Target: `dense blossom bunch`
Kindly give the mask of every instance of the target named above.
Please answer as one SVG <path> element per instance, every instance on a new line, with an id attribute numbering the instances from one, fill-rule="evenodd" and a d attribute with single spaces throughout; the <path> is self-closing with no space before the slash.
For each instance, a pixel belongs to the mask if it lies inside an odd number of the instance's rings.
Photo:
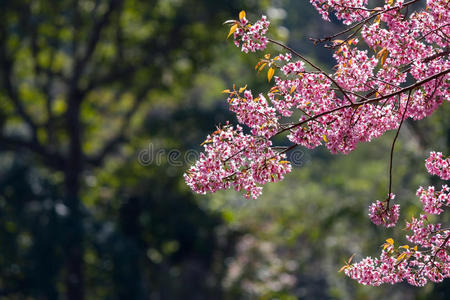
<path id="1" fill-rule="evenodd" d="M 428 216 L 424 213 L 439 215 L 444 211 L 442 208 L 450 205 L 449 193 L 450 189 L 447 185 L 444 185 L 441 191 L 436 192 L 432 185 L 426 189 L 420 187 L 417 191 L 417 195 L 420 199 L 423 205 L 424 214 L 421 214 L 418 219 L 413 217 L 411 221 L 406 223 L 406 229 L 412 232 L 411 234 L 406 236 L 407 240 L 415 246 L 403 245 L 396 248 L 393 239 L 388 239 L 384 245 L 382 252 L 379 258 L 374 258 L 368 257 L 355 264 L 344 266 L 346 275 L 365 285 L 372 285 L 376 286 L 385 283 L 396 283 L 405 280 L 412 285 L 421 286 L 425 285 L 429 279 L 434 282 L 439 282 L 446 278 L 450 277 L 450 230 L 442 227 L 440 223 L 434 224 L 429 221 Z"/>
<path id="2" fill-rule="evenodd" d="M 450 189 L 447 185 L 443 185 L 441 191 L 435 191 L 434 186 L 430 186 L 425 190 L 422 186 L 417 190 L 416 194 L 420 199 L 424 207 L 424 211 L 430 214 L 439 214 L 443 211 L 442 206 L 450 206 L 450 202 L 449 193 Z"/>
<path id="3" fill-rule="evenodd" d="M 232 91 L 226 90 L 225 92 L 229 93 L 228 101 L 230 110 L 236 113 L 239 122 L 252 128 L 252 135 L 262 136 L 269 138 L 277 132 L 279 124 L 278 123 L 278 118 L 273 107 L 269 106 L 267 101 L 263 95 L 261 94 L 255 99 L 250 91 L 242 88 L 238 91 Z M 243 96 L 241 94 L 243 90 Z"/>
<path id="4" fill-rule="evenodd" d="M 386 227 L 394 227 L 398 221 L 400 210 L 400 205 L 396 204 L 392 206 L 389 206 L 389 201 L 394 199 L 395 195 L 391 193 L 388 200 L 382 202 L 378 200 L 369 207 L 369 216 L 372 222 L 377 225 L 383 225 Z"/>
<path id="5" fill-rule="evenodd" d="M 426 161 L 425 165 L 427 169 L 430 174 L 439 176 L 440 177 L 444 180 L 450 180 L 450 157 L 444 158 L 442 153 L 440 152 L 432 152 L 431 151 L 430 156 Z"/>
<path id="6" fill-rule="evenodd" d="M 401 282 L 405 280 L 411 285 L 422 286 L 426 284 L 428 280 L 435 282 L 440 282 L 444 279 L 450 277 L 450 256 L 447 254 L 448 250 L 450 232 L 447 230 L 440 231 L 436 226 L 429 226 L 425 225 L 425 216 L 421 216 L 421 221 L 413 220 L 413 224 L 411 230 L 419 231 L 426 238 L 433 241 L 430 245 L 423 243 L 422 247 L 427 250 L 420 251 L 417 246 L 412 247 L 405 245 L 396 247 L 392 239 L 388 239 L 379 258 L 368 257 L 355 264 L 348 266 L 345 270 L 346 275 L 356 280 L 361 284 L 368 285 L 378 286 L 384 283 L 388 283 L 392 284 Z M 437 230 L 440 233 L 432 233 Z"/>
<path id="7" fill-rule="evenodd" d="M 372 86 L 366 84 L 374 74 L 374 70 L 378 64 L 378 60 L 375 55 L 369 56 L 367 50 L 362 51 L 352 47 L 344 43 L 334 55 L 334 57 L 337 61 L 337 71 L 335 75 L 335 78 L 337 82 L 341 87 L 353 92 L 366 91 L 370 90 Z M 357 39 L 351 41 L 356 44 L 359 43 Z"/>
<path id="8" fill-rule="evenodd" d="M 344 24 L 348 25 L 356 21 L 359 21 L 369 16 L 369 12 L 358 8 L 361 8 L 369 2 L 366 0 L 310 0 L 311 4 L 315 7 L 324 19 L 329 21 L 329 11 L 334 10 L 337 18 L 343 21 Z"/>
<path id="9" fill-rule="evenodd" d="M 285 174 L 291 171 L 291 166 L 289 162 L 285 160 L 287 156 L 278 152 L 271 148 L 271 141 L 261 137 L 256 137 L 252 135 L 244 134 L 240 125 L 235 129 L 229 124 L 217 129 L 213 134 L 208 136 L 204 144 L 206 154 L 202 153 L 197 163 L 188 170 L 184 176 L 187 183 L 195 192 L 199 193 L 214 192 L 222 189 L 233 188 L 238 191 L 242 190 L 247 192 L 244 196 L 256 198 L 260 195 L 262 189 L 260 185 L 281 180 Z"/>
<path id="10" fill-rule="evenodd" d="M 265 49 L 268 42 L 266 35 L 270 22 L 268 21 L 266 16 L 262 16 L 254 25 L 250 24 L 244 14 L 241 13 L 240 20 L 236 22 L 234 26 L 230 32 L 234 35 L 234 42 L 237 47 L 241 47 L 241 51 L 248 53 L 249 51 L 253 52 L 260 51 Z"/>

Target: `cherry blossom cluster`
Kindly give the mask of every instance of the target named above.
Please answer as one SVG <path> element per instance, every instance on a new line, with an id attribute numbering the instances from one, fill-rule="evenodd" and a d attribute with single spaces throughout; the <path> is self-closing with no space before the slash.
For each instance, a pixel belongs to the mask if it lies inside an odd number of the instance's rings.
<path id="1" fill-rule="evenodd" d="M 330 90 L 331 83 L 323 74 L 307 73 L 301 73 L 301 75 L 285 79 L 277 76 L 275 78 L 276 86 L 267 95 L 279 113 L 283 116 L 290 117 L 294 110 L 301 110 L 305 112 L 305 116 L 313 114 L 321 109 L 325 109 L 328 105 L 335 106 L 336 104 L 331 102 L 334 96 L 334 92 Z M 303 63 L 297 60 L 296 62 L 287 64 L 280 69 L 289 74 L 292 72 L 301 72 L 303 69 Z"/>
<path id="2" fill-rule="evenodd" d="M 416 194 L 420 199 L 424 207 L 424 211 L 430 214 L 435 214 L 437 215 L 443 212 L 442 206 L 450 206 L 450 202 L 449 193 L 450 189 L 447 185 L 443 185 L 441 191 L 436 191 L 434 186 L 429 186 L 427 190 L 421 187 L 417 190 Z"/>
<path id="3" fill-rule="evenodd" d="M 448 43 L 450 17 L 447 0 L 428 0 L 426 9 L 406 14 L 406 7 L 418 1 L 412 0 L 407 2 L 386 0 L 384 7 L 368 8 L 366 0 L 312 0 L 313 5 L 325 16 L 332 11 L 346 23 L 360 22 L 359 29 L 363 40 L 371 50 L 359 50 L 359 39 L 334 40 L 336 65 L 334 74 L 328 74 L 291 49 L 271 40 L 289 51 L 272 58 L 267 53 L 256 66 L 259 72 L 267 68 L 267 78 L 274 83 L 266 95 L 261 93 L 256 97 L 246 88 L 227 90 L 230 110 L 236 113 L 238 122 L 251 128 L 251 135 L 243 134 L 241 129 L 226 146 L 233 163 L 232 169 L 226 157 L 221 157 L 215 169 L 217 173 L 210 173 L 210 168 L 196 169 L 186 177 L 190 186 L 196 191 L 202 193 L 233 187 L 247 191 L 254 197 L 260 194 L 260 186 L 248 181 L 255 174 L 248 172 L 264 161 L 273 153 L 269 139 L 286 131 L 288 141 L 311 149 L 324 144 L 332 153 L 350 153 L 360 142 L 368 142 L 390 130 L 398 129 L 405 118 L 421 119 L 430 115 L 445 101 L 450 101 L 450 67 Z M 235 44 L 244 52 L 262 50 L 269 40 L 266 35 L 269 23 L 264 16 L 252 26 L 243 10 L 239 15 L 239 20 L 230 20 L 225 23 L 232 23 L 229 34 L 233 36 Z M 398 205 L 389 207 L 389 201 L 374 203 L 371 207 L 370 217 L 374 223 L 393 227 L 398 217 Z M 200 159 L 204 165 L 208 158 L 218 159 L 217 154 L 213 154 L 214 143 L 206 143 L 207 154 Z M 436 174 L 449 174 L 446 166 L 441 170 L 434 168 Z M 262 149 L 269 149 L 263 159 L 258 154 Z M 414 78 L 415 84 L 408 86 L 407 78 Z M 300 115 L 296 122 L 292 122 L 292 115 Z M 437 159 L 433 158 L 429 164 L 430 168 Z M 271 180 L 262 180 L 257 184 L 263 184 Z M 243 184 L 239 178 L 246 178 Z M 206 140 L 214 140 L 213 135 Z"/>
<path id="4" fill-rule="evenodd" d="M 361 51 L 344 43 L 334 55 L 334 57 L 337 61 L 337 71 L 335 74 L 335 78 L 338 84 L 343 88 L 352 92 L 367 91 L 374 87 L 371 85 L 367 84 L 374 75 L 374 70 L 377 66 L 379 61 L 375 55 L 368 57 L 368 50 Z"/>
<path id="5" fill-rule="evenodd" d="M 237 118 L 239 122 L 252 128 L 251 133 L 256 136 L 262 136 L 266 138 L 269 138 L 275 134 L 278 130 L 279 125 L 277 116 L 274 108 L 268 105 L 268 103 L 264 96 L 261 94 L 255 99 L 250 91 L 242 88 L 238 91 L 224 91 L 229 93 L 228 101 L 230 110 L 236 113 Z M 243 95 L 240 93 L 243 89 Z"/>
<path id="6" fill-rule="evenodd" d="M 415 219 L 410 223 L 408 223 L 408 229 L 412 230 L 414 234 L 411 240 L 416 240 L 416 246 L 412 247 L 408 245 L 396 246 L 392 239 L 387 239 L 379 258 L 366 257 L 357 263 L 351 265 L 345 266 L 345 274 L 360 283 L 366 285 L 378 286 L 385 283 L 393 284 L 405 281 L 412 285 L 419 286 L 424 286 L 429 280 L 435 282 L 441 282 L 446 278 L 450 277 L 450 257 L 448 253 L 450 230 L 441 230 L 439 226 L 426 225 L 426 216 L 422 215 L 419 221 Z M 419 245 L 424 250 L 417 250 Z M 416 236 L 416 231 L 422 236 Z"/>
<path id="7" fill-rule="evenodd" d="M 299 119 L 299 123 L 303 125 L 291 129 L 288 139 L 294 143 L 310 148 L 314 148 L 325 143 L 328 149 L 333 153 L 348 153 L 355 149 L 359 142 L 367 142 L 384 134 L 387 130 L 396 129 L 401 121 L 402 113 L 405 109 L 409 96 L 404 94 L 394 99 L 382 101 L 383 105 L 347 105 L 355 102 L 356 98 L 351 95 L 341 98 L 336 96 L 336 92 L 332 87 L 332 81 L 323 74 L 313 73 L 304 73 L 294 78 L 283 79 L 279 77 L 275 77 L 276 88 L 268 93 L 268 97 L 281 116 L 287 117 L 292 115 L 295 110 L 300 110 L 303 114 Z M 356 77 L 351 79 L 353 83 L 347 78 L 347 86 L 353 85 L 355 90 L 359 84 Z M 307 122 L 313 117 L 313 121 Z M 413 97 L 418 94 L 414 92 Z M 365 89 L 363 86 L 358 88 Z"/>
<path id="8" fill-rule="evenodd" d="M 398 11 L 393 9 L 381 14 L 378 21 L 363 26 L 361 33 L 366 43 L 376 51 L 378 51 L 377 56 L 381 61 L 382 67 L 375 75 L 374 80 L 364 83 L 369 86 L 374 84 L 378 85 L 378 93 L 382 95 L 395 92 L 401 84 L 406 82 L 408 73 L 402 70 L 403 66 L 412 65 L 408 70 L 414 79 L 419 81 L 449 68 L 450 64 L 448 58 L 448 39 L 444 37 L 450 33 L 448 24 L 450 19 L 448 5 L 441 1 L 427 1 L 427 10 L 415 12 L 408 18 L 404 18 Z M 449 87 L 447 81 L 448 75 L 436 81 L 432 80 L 423 84 L 421 88 L 422 93 L 415 94 L 408 109 L 408 116 L 417 120 L 427 116 L 434 112 L 444 99 L 449 100 Z M 418 1 L 409 1 L 413 3 Z"/>
<path id="9" fill-rule="evenodd" d="M 359 21 L 369 16 L 369 12 L 358 8 L 361 8 L 368 3 L 368 0 L 310 0 L 311 4 L 318 10 L 323 19 L 329 21 L 329 13 L 331 9 L 335 14 L 338 19 L 343 20 L 344 24 L 348 25 L 356 21 Z"/>
<path id="10" fill-rule="evenodd" d="M 262 16 L 260 20 L 259 20 L 253 25 L 249 23 L 245 16 L 236 21 L 237 28 L 235 30 L 233 34 L 234 39 L 234 43 L 237 47 L 241 47 L 241 51 L 247 53 L 250 51 L 252 52 L 261 51 L 265 49 L 267 45 L 268 41 L 267 37 L 265 35 L 267 32 L 270 22 L 268 21 L 266 16 Z"/>
<path id="11" fill-rule="evenodd" d="M 286 160 L 286 155 L 273 149 L 271 141 L 262 137 L 244 134 L 242 127 L 238 126 L 234 129 L 232 125 L 227 125 L 220 127 L 212 134 L 208 136 L 204 143 L 204 150 L 196 164 L 187 171 L 184 176 L 186 182 L 191 189 L 198 193 L 215 192 L 222 189 L 233 188 L 238 191 L 245 191 L 245 197 L 257 198 L 261 193 L 262 189 L 261 185 L 271 182 L 275 182 L 283 179 L 284 175 L 291 171 L 291 164 Z"/>
<path id="12" fill-rule="evenodd" d="M 346 104 L 358 102 L 357 92 L 369 92 L 374 90 L 379 97 L 395 93 L 406 80 L 408 73 L 400 71 L 403 66 L 413 63 L 409 70 L 415 79 L 420 80 L 450 68 L 450 62 L 443 56 L 423 63 L 423 60 L 439 53 L 443 50 L 418 41 L 417 36 L 422 27 L 415 25 L 424 13 L 416 14 L 416 19 L 406 20 L 387 3 L 385 8 L 386 12 L 380 15 L 380 20 L 362 29 L 362 34 L 367 44 L 375 49 L 376 54 L 369 55 L 367 50 L 363 51 L 351 47 L 358 43 L 357 39 L 350 40 L 339 47 L 334 56 L 338 62 L 336 73 L 327 77 L 322 73 L 311 73 L 305 72 L 304 62 L 300 60 L 287 62 L 283 65 L 283 59 L 270 63 L 271 68 L 280 69 L 284 78 L 275 76 L 275 86 L 268 94 L 269 100 L 280 115 L 284 117 L 290 117 L 296 109 L 303 113 L 298 123 L 307 123 L 308 119 L 314 118 L 313 122 L 292 128 L 288 137 L 291 142 L 310 148 L 314 148 L 325 143 L 332 153 L 348 153 L 355 149 L 359 142 L 367 142 L 382 135 L 387 131 L 397 128 L 402 118 L 402 110 L 408 109 L 404 118 L 420 119 L 433 113 L 444 99 L 450 100 L 448 89 L 447 76 L 427 82 L 420 89 L 413 92 L 410 100 L 406 93 L 378 101 L 376 105 L 372 104 L 347 107 L 321 117 L 316 116 Z M 343 1 L 328 1 L 326 5 L 345 6 Z M 351 7 L 360 7 L 363 3 L 356 1 L 345 5 Z M 336 85 L 346 92 L 344 97 L 337 95 Z M 388 30 L 380 26 L 381 20 L 387 24 Z M 424 35 L 425 39 L 430 38 L 434 33 Z M 396 2 L 399 8 L 402 6 L 400 2 Z M 409 107 L 405 106 L 409 100 Z"/>
<path id="13" fill-rule="evenodd" d="M 429 157 L 426 161 L 425 165 L 427 169 L 430 174 L 439 176 L 440 177 L 444 180 L 450 180 L 450 157 L 444 158 L 443 154 L 440 152 L 431 152 Z"/>
<path id="14" fill-rule="evenodd" d="M 349 262 L 342 268 L 347 276 L 365 285 L 370 285 L 377 286 L 384 283 L 389 283 L 393 284 L 406 280 L 410 285 L 423 286 L 429 281 L 440 282 L 446 278 L 450 277 L 450 229 L 444 227 L 439 223 L 434 224 L 430 222 L 426 213 L 430 214 L 439 215 L 444 211 L 442 207 L 449 207 L 449 196 L 450 188 L 444 184 L 441 191 L 435 191 L 435 188 L 431 186 L 426 189 L 420 187 L 416 193 L 423 205 L 424 214 L 420 214 L 419 218 L 412 218 L 410 222 L 406 222 L 406 229 L 412 233 L 405 238 L 415 246 L 408 245 L 396 246 L 393 239 L 387 239 L 383 247 L 380 257 L 376 258 L 367 257 L 356 263 L 350 265 Z M 443 167 L 444 160 L 437 164 L 439 169 L 444 168 L 449 169 L 448 165 Z M 433 152 L 430 157 L 437 154 Z"/>
<path id="15" fill-rule="evenodd" d="M 380 201 L 378 200 L 369 207 L 369 215 L 370 219 L 374 224 L 379 225 L 383 225 L 386 227 L 394 227 L 398 221 L 400 210 L 400 206 L 401 205 L 397 204 L 390 206 L 389 205 L 391 199 L 392 201 L 395 197 L 395 195 L 391 193 L 386 201 Z"/>

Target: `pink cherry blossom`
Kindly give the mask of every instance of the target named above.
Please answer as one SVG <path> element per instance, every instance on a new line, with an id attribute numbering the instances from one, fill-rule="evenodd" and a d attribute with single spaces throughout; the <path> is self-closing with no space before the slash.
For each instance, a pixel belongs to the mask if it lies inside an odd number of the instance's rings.
<path id="1" fill-rule="evenodd" d="M 429 157 L 426 161 L 425 165 L 427 169 L 430 174 L 439 176 L 440 177 L 444 180 L 450 180 L 450 157 L 444 158 L 443 154 L 440 152 L 431 152 Z"/>
<path id="2" fill-rule="evenodd" d="M 268 29 L 270 22 L 268 21 L 266 16 L 262 16 L 255 24 L 249 24 L 248 20 L 244 17 L 238 22 L 239 26 L 234 33 L 234 42 L 237 47 L 241 47 L 241 51 L 248 53 L 249 51 L 253 52 L 260 51 L 265 49 L 268 42 L 267 38 L 265 35 Z"/>
<path id="3" fill-rule="evenodd" d="M 236 113 L 239 122 L 252 128 L 252 134 L 256 136 L 264 136 L 265 138 L 269 138 L 275 134 L 279 130 L 278 118 L 273 107 L 269 106 L 267 101 L 263 95 L 261 94 L 256 98 L 254 98 L 250 90 L 245 90 L 242 95 L 237 91 L 230 92 L 228 99 L 229 106 L 231 111 Z"/>
<path id="4" fill-rule="evenodd" d="M 424 207 L 424 211 L 430 214 L 434 214 L 438 215 L 444 211 L 441 207 L 444 206 L 450 206 L 450 200 L 449 195 L 450 189 L 447 185 L 443 185 L 440 191 L 435 190 L 434 186 L 430 186 L 425 190 L 422 186 L 417 190 L 416 194 L 420 199 Z"/>
<path id="5" fill-rule="evenodd" d="M 275 182 L 283 179 L 284 175 L 291 171 L 291 164 L 286 160 L 286 155 L 278 152 L 271 147 L 271 141 L 265 138 L 242 133 L 242 127 L 238 126 L 234 129 L 231 125 L 228 124 L 218 128 L 213 134 L 209 135 L 204 143 L 205 154 L 201 154 L 200 158 L 195 165 L 190 168 L 184 175 L 186 182 L 191 189 L 198 193 L 214 192 L 222 189 L 233 188 L 238 191 L 243 190 L 246 197 L 257 198 L 261 193 L 262 189 L 261 185 L 270 182 Z"/>
<path id="6" fill-rule="evenodd" d="M 395 226 L 398 220 L 400 211 L 400 206 L 401 205 L 397 204 L 390 206 L 387 200 L 382 202 L 378 200 L 369 207 L 369 216 L 372 222 L 377 225 L 383 225 L 388 228 Z M 395 195 L 391 193 L 389 199 L 389 201 L 394 199 Z"/>

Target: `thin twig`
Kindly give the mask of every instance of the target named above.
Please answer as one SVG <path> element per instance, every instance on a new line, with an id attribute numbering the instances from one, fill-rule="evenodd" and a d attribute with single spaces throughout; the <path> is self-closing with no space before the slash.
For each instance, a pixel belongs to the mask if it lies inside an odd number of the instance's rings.
<path id="1" fill-rule="evenodd" d="M 402 119 L 401 120 L 392 144 L 390 154 L 389 176 L 388 193 L 387 200 L 386 198 L 387 205 L 386 209 L 388 210 L 389 209 L 390 197 L 392 189 L 392 176 L 393 160 L 393 156 L 395 145 L 396 142 L 404 120 L 408 107 L 411 98 L 411 94 L 413 90 L 414 89 L 410 89 L 408 95 L 408 97 L 404 111 L 402 115 Z"/>

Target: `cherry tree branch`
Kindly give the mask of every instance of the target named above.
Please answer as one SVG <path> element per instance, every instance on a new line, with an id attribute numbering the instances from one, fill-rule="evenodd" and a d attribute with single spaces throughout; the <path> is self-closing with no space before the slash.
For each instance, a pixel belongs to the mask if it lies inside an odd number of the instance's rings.
<path id="1" fill-rule="evenodd" d="M 342 92 L 344 96 L 349 102 L 353 104 L 352 100 L 350 99 L 344 89 L 330 76 L 320 68 L 310 61 L 305 57 L 293 49 L 282 43 L 269 38 L 268 41 L 280 46 L 284 48 L 307 63 L 312 67 L 328 78 L 332 83 L 336 85 L 338 89 Z"/>
<path id="2" fill-rule="evenodd" d="M 397 9 L 400 7 L 396 6 L 387 9 L 381 10 L 364 19 L 359 22 L 354 24 L 346 29 L 333 35 L 324 38 L 313 40 L 315 44 L 318 43 L 329 41 L 332 39 L 344 34 L 356 28 L 357 27 L 366 23 L 375 17 L 379 15 L 387 12 L 391 10 Z M 404 3 L 401 8 L 404 8 L 417 2 L 421 0 L 412 0 L 412 1 Z"/>
<path id="3" fill-rule="evenodd" d="M 429 81 L 436 79 L 449 73 L 450 69 L 447 69 L 440 72 L 430 76 L 413 84 L 403 88 L 395 92 L 379 97 L 367 100 L 360 102 L 354 104 L 344 105 L 322 113 L 318 114 L 300 122 L 294 124 L 281 130 L 274 135 L 280 134 L 288 130 L 295 128 L 304 124 L 310 121 L 318 118 L 332 113 L 343 109 L 372 103 L 378 102 L 385 99 L 393 97 L 418 87 Z"/>

